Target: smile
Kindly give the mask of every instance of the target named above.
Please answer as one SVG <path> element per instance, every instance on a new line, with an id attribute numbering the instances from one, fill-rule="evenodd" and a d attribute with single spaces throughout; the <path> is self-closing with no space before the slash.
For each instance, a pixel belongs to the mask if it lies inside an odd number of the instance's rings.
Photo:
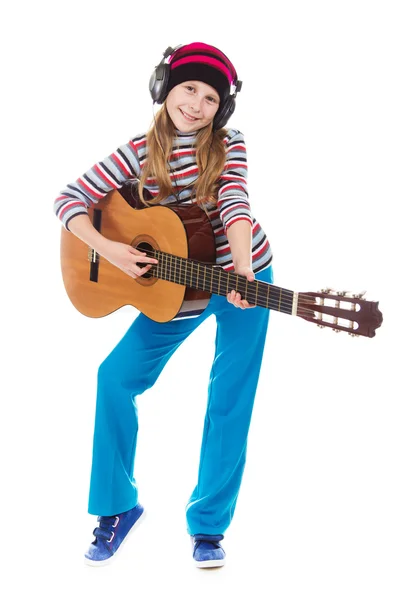
<path id="1" fill-rule="evenodd" d="M 191 116 L 186 113 L 181 109 L 179 109 L 182 114 L 188 121 L 193 122 L 199 119 L 196 118 Z"/>

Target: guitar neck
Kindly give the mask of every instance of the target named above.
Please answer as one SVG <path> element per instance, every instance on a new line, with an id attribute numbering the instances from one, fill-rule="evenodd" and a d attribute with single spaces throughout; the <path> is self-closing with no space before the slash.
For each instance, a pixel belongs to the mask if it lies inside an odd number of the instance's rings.
<path id="1" fill-rule="evenodd" d="M 250 304 L 288 314 L 297 315 L 298 293 L 256 280 L 250 283 L 245 276 L 228 272 L 219 266 L 202 263 L 197 261 L 176 256 L 155 250 L 153 255 L 159 262 L 150 271 L 158 278 L 222 296 L 226 296 L 233 289 L 241 294 L 242 299 L 247 300 Z"/>

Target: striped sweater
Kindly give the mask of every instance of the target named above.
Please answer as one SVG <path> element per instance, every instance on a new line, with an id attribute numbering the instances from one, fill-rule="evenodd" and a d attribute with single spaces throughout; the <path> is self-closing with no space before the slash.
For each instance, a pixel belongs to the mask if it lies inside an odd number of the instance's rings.
<path id="1" fill-rule="evenodd" d="M 226 147 L 226 162 L 218 183 L 218 191 L 217 206 L 207 208 L 215 236 L 216 248 L 216 263 L 228 271 L 234 270 L 231 253 L 226 233 L 229 226 L 239 220 L 248 221 L 252 226 L 252 261 L 254 273 L 268 266 L 272 259 L 271 249 L 265 233 L 251 212 L 247 192 L 247 167 L 245 142 L 242 133 L 231 128 L 223 140 Z M 54 208 L 56 214 L 68 230 L 68 222 L 77 215 L 87 213 L 87 209 L 95 204 L 111 190 L 120 188 L 130 180 L 136 180 L 140 177 L 147 155 L 147 142 L 146 133 L 135 137 L 102 161 L 96 164 L 79 178 L 76 182 L 69 184 L 55 201 Z M 191 195 L 194 183 L 198 176 L 195 145 L 196 134 L 177 132 L 170 160 L 171 173 L 170 177 L 180 202 L 185 203 L 191 202 Z M 154 178 L 147 178 L 145 188 L 155 197 L 159 191 Z M 164 205 L 176 201 L 176 196 L 171 196 L 161 201 Z"/>

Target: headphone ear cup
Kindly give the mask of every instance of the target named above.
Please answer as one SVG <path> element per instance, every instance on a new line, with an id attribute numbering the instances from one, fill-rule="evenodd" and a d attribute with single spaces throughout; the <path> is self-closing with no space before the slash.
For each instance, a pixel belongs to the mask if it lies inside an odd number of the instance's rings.
<path id="1" fill-rule="evenodd" d="M 233 113 L 235 109 L 235 96 L 230 95 L 222 107 L 217 114 L 214 120 L 213 129 L 216 130 L 223 128 L 227 123 Z"/>
<path id="2" fill-rule="evenodd" d="M 170 68 L 169 64 L 164 64 L 160 63 L 155 69 L 152 74 L 150 78 L 149 85 L 149 89 L 153 102 L 160 104 L 165 100 L 167 93 L 167 88 L 169 77 L 170 72 Z"/>

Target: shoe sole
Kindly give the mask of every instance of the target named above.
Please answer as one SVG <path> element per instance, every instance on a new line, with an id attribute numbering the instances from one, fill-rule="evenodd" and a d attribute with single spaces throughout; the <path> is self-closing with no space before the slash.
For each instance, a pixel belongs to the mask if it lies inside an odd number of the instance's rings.
<path id="1" fill-rule="evenodd" d="M 143 521 L 146 515 L 146 511 L 144 511 L 137 520 L 131 528 L 118 548 L 118 549 L 110 558 L 99 561 L 94 561 L 86 557 L 84 559 L 84 563 L 89 566 L 94 567 L 101 567 L 106 566 L 113 562 L 116 556 L 120 551 L 123 546 L 130 536 L 133 531 L 137 529 L 137 528 Z"/>
<path id="2" fill-rule="evenodd" d="M 225 565 L 225 559 L 220 559 L 220 560 L 200 561 L 194 561 L 197 568 L 214 568 L 221 567 Z"/>

